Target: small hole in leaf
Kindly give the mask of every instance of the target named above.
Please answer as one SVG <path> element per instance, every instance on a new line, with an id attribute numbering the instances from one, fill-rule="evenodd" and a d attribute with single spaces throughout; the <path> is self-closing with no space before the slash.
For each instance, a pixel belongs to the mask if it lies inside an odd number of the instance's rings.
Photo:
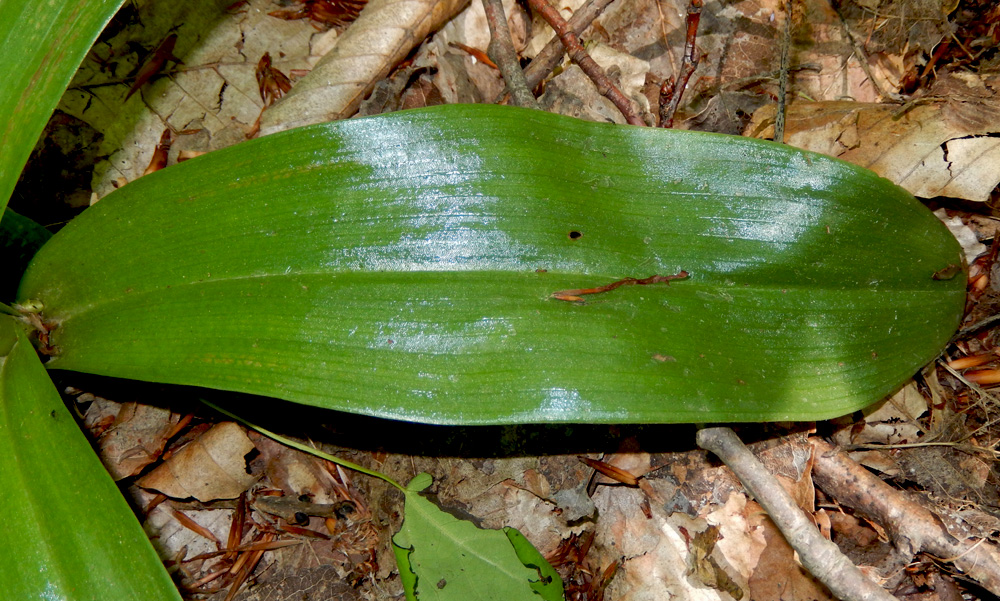
<path id="1" fill-rule="evenodd" d="M 583 236 L 582 232 L 581 232 L 577 230 L 571 230 L 568 235 L 568 237 L 572 240 L 576 240 L 582 237 Z"/>

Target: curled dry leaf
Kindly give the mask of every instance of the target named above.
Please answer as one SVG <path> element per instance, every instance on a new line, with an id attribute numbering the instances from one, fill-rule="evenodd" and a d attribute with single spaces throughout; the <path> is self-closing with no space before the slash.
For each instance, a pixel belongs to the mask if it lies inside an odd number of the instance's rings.
<path id="1" fill-rule="evenodd" d="M 168 460 L 137 482 L 139 486 L 156 490 L 172 498 L 193 498 L 205 502 L 216 499 L 228 499 L 237 497 L 256 481 L 256 476 L 247 473 L 245 456 L 255 448 L 240 426 L 231 421 L 218 424 L 178 451 Z"/>
<path id="2" fill-rule="evenodd" d="M 124 403 L 121 408 L 114 423 L 101 437 L 99 442 L 102 452 L 103 461 L 111 474 L 117 480 L 138 474 L 144 468 L 158 458 L 162 452 L 167 440 L 166 435 L 179 420 L 180 416 L 162 408 L 134 403 Z"/>
<path id="3" fill-rule="evenodd" d="M 995 130 L 1000 113 L 1000 106 L 995 99 L 967 98 L 950 98 L 942 101 L 906 105 L 833 102 L 795 103 L 788 108 L 784 137 L 790 145 L 834 156 L 867 168 L 903 187 L 916 196 L 926 198 L 944 196 L 984 202 L 1000 181 L 1000 141 Z M 747 134 L 763 138 L 772 138 L 775 106 L 769 105 L 757 111 L 747 129 Z"/>
<path id="4" fill-rule="evenodd" d="M 366 5 L 359 18 L 341 36 L 332 50 L 280 101 L 264 112 L 261 121 L 261 136 L 296 127 L 349 117 L 356 111 L 361 101 L 372 89 L 377 81 L 382 79 L 417 45 L 465 6 L 469 0 L 373 0 Z"/>

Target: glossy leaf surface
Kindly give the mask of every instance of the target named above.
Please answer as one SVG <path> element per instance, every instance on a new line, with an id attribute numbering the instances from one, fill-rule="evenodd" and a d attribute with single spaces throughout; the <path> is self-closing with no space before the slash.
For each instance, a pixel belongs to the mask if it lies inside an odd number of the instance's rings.
<path id="1" fill-rule="evenodd" d="M 938 353 L 958 324 L 966 295 L 960 247 L 928 210 L 899 188 L 856 166 L 771 143 L 719 135 L 595 124 L 545 113 L 490 106 L 448 106 L 308 127 L 249 142 L 149 175 L 110 195 L 62 230 L 36 256 L 21 285 L 20 299 L 40 299 L 59 326 L 51 336 L 60 353 L 48 366 L 114 376 L 240 390 L 341 410 L 434 423 L 639 422 L 814 420 L 847 413 L 885 396 Z M 627 285 L 571 303 L 551 297 L 554 292 L 605 286 L 621 279 L 676 274 L 684 269 L 690 277 L 668 284 Z"/>
<path id="2" fill-rule="evenodd" d="M 0 571 L 0 587 L 6 599 L 85 600 L 180 600 L 177 590 L 124 499 L 67 410 L 30 343 L 12 318 L 0 315 L 0 480 L 5 488 L 0 498 L 0 512 L 4 517 L 4 527 L 0 529 L 0 548 L 9 552 Z"/>
<path id="3" fill-rule="evenodd" d="M 0 210 L 5 206 L 26 161 L 45 125 L 85 55 L 105 25 L 115 13 L 124 0 L 69 0 L 53 2 L 40 2 L 28 0 L 3 0 L 0 4 L 0 71 L 3 83 L 0 87 Z"/>

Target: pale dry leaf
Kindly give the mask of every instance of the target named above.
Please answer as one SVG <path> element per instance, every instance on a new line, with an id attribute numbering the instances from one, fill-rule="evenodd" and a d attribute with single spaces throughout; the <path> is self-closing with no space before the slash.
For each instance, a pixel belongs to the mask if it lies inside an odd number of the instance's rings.
<path id="1" fill-rule="evenodd" d="M 719 529 L 720 538 L 716 544 L 715 550 L 733 569 L 733 578 L 745 585 L 753 572 L 766 545 L 766 541 L 762 532 L 757 527 L 752 527 L 747 515 L 747 497 L 742 494 L 731 494 L 724 506 L 711 506 L 712 510 L 705 515 L 706 522 Z"/>
<path id="2" fill-rule="evenodd" d="M 555 505 L 534 495 L 509 479 L 492 490 L 492 496 L 500 502 L 492 513 L 475 513 L 482 520 L 479 526 L 489 529 L 512 527 L 518 530 L 544 555 L 548 555 L 556 551 L 562 541 L 574 534 L 580 534 L 585 526 L 581 524 L 571 528 L 567 523 L 565 517 L 555 510 Z"/>
<path id="3" fill-rule="evenodd" d="M 173 509 L 164 504 L 160 504 L 149 513 L 143 525 L 160 557 L 166 560 L 174 560 L 179 557 L 192 557 L 200 554 L 209 553 L 219 550 L 215 542 L 197 533 L 178 522 Z M 233 514 L 231 510 L 216 509 L 208 510 L 197 510 L 185 509 L 183 514 L 211 532 L 218 540 L 225 541 L 232 522 Z M 219 559 L 209 559 L 201 567 L 211 572 L 211 567 L 217 563 Z"/>
<path id="4" fill-rule="evenodd" d="M 359 17 L 338 39 L 332 50 L 321 59 L 309 74 L 299 81 L 285 97 L 263 113 L 261 120 L 261 136 L 296 127 L 350 117 L 378 81 L 386 77 L 392 69 L 431 33 L 460 11 L 469 0 L 370 0 Z"/>
<path id="5" fill-rule="evenodd" d="M 166 436 L 179 421 L 180 416 L 160 407 L 130 402 L 121 405 L 114 423 L 101 436 L 98 442 L 102 461 L 116 481 L 128 477 L 136 475 L 160 456 L 167 441 Z"/>
<path id="6" fill-rule="evenodd" d="M 97 43 L 79 69 L 59 106 L 59 110 L 87 122 L 104 137 L 91 149 L 101 160 L 95 168 L 92 186 L 99 198 L 115 189 L 117 180 L 132 181 L 141 176 L 165 127 L 186 134 L 177 135 L 169 156 L 170 165 L 181 152 L 216 150 L 243 140 L 263 108 L 253 71 L 265 51 L 275 57 L 274 66 L 284 72 L 311 67 L 316 59 L 310 56 L 310 40 L 321 35 L 305 20 L 289 21 L 267 16 L 273 0 L 251 0 L 231 10 L 232 0 L 178 0 L 174 2 L 136 2 L 135 23 L 128 23 L 115 35 Z M 133 73 L 144 58 L 133 48 L 155 48 L 170 31 L 178 35 L 174 54 L 184 61 L 182 65 L 169 64 L 126 101 L 125 97 L 134 81 Z"/>
<path id="7" fill-rule="evenodd" d="M 1000 140 L 997 124 L 1000 120 L 1000 102 L 994 99 L 969 98 L 964 100 L 951 99 L 902 107 L 898 105 L 845 102 L 792 103 L 787 112 L 785 138 L 790 145 L 834 156 L 867 168 L 903 187 L 916 196 L 926 198 L 945 196 L 975 201 L 986 201 L 1000 180 Z M 774 104 L 757 110 L 746 134 L 768 139 L 773 137 Z"/>
<path id="8" fill-rule="evenodd" d="M 223 422 L 215 426 L 176 452 L 165 462 L 137 482 L 139 486 L 156 490 L 170 497 L 181 499 L 192 497 L 203 502 L 218 499 L 236 498 L 257 480 L 257 476 L 247 473 L 246 457 L 255 447 L 240 426 L 232 422 Z"/>
<path id="9" fill-rule="evenodd" d="M 892 396 L 863 410 L 865 417 L 863 425 L 859 431 L 852 428 L 843 428 L 836 431 L 832 438 L 837 445 L 865 444 L 897 444 L 917 441 L 924 432 L 915 420 L 928 411 L 928 403 L 919 390 L 915 382 L 911 380 Z M 881 450 L 855 452 L 851 454 L 852 459 L 865 466 L 886 473 L 898 473 L 898 465 L 889 453 Z"/>
<path id="10" fill-rule="evenodd" d="M 650 504 L 651 517 L 647 518 L 639 508 L 645 496 L 642 491 L 632 487 L 599 487 L 594 497 L 600 516 L 596 523 L 595 539 L 587 559 L 602 569 L 614 561 L 623 560 L 620 568 L 606 590 L 606 598 L 621 601 L 656 601 L 664 599 L 684 599 L 694 601 L 727 601 L 732 598 L 727 594 L 689 579 L 689 537 L 709 527 L 705 520 L 677 513 L 668 516 L 663 506 Z"/>
<path id="11" fill-rule="evenodd" d="M 625 124 L 625 120 L 621 113 L 610 100 L 600 94 L 592 80 L 574 63 L 546 85 L 545 93 L 538 99 L 542 109 L 591 121 Z M 646 74 L 649 70 L 649 63 L 618 51 L 604 44 L 592 44 L 588 49 L 593 59 L 608 74 L 609 78 L 638 109 L 640 115 L 646 115 L 651 122 L 649 101 L 642 93 Z"/>
<path id="12" fill-rule="evenodd" d="M 975 259 L 987 252 L 987 247 L 979 241 L 979 237 L 974 230 L 963 222 L 962 218 L 956 215 L 949 217 L 947 213 L 944 209 L 940 209 L 934 212 L 935 216 L 939 218 L 960 243 L 965 254 L 967 263 L 971 265 Z"/>

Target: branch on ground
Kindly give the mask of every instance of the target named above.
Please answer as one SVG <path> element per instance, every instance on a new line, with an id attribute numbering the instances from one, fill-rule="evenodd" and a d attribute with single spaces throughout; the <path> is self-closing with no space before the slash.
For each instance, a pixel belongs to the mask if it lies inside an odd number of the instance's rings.
<path id="1" fill-rule="evenodd" d="M 501 0 L 482 0 L 490 31 L 491 38 L 487 51 L 488 56 L 497 65 L 516 106 L 539 109 L 538 103 L 526 81 L 513 45 L 507 19 Z"/>
<path id="2" fill-rule="evenodd" d="M 565 19 L 545 0 L 528 0 L 530 6 L 551 26 L 558 36 L 573 62 L 577 64 L 592 80 L 601 94 L 609 99 L 618 109 L 629 124 L 641 126 L 646 125 L 638 116 L 631 102 L 609 79 L 603 71 L 584 49 L 577 36 L 569 27 Z"/>
<path id="3" fill-rule="evenodd" d="M 813 478 L 816 485 L 842 505 L 848 507 L 881 525 L 889 534 L 896 547 L 907 554 L 914 555 L 923 552 L 949 562 L 993 594 L 1000 594 L 1000 549 L 989 541 L 958 538 L 947 530 L 941 519 L 932 512 L 889 485 L 849 458 L 846 453 L 819 439 L 813 438 L 814 456 Z"/>
<path id="4" fill-rule="evenodd" d="M 803 510 L 797 506 L 791 497 L 761 462 L 755 457 L 730 428 L 718 427 L 701 429 L 697 434 L 697 445 L 715 454 L 734 472 L 744 486 L 767 512 L 793 549 L 798 553 L 802 565 L 838 598 L 844 601 L 895 601 L 895 597 L 867 578 L 860 569 L 848 560 L 834 543 L 824 537 Z"/>

